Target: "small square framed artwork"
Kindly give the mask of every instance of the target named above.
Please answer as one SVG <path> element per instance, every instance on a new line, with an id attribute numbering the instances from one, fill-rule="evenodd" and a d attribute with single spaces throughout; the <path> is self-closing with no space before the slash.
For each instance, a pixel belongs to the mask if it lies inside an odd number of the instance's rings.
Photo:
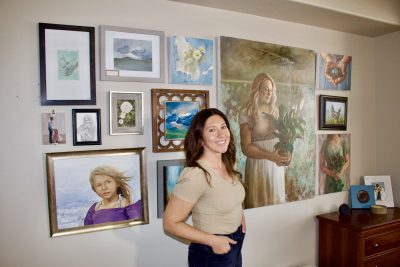
<path id="1" fill-rule="evenodd" d="M 95 51 L 95 27 L 65 25 L 44 23 L 39 23 L 40 71 L 41 105 L 96 105 Z"/>
<path id="2" fill-rule="evenodd" d="M 319 102 L 319 130 L 347 130 L 347 114 L 348 104 L 347 106 L 348 98 L 346 97 L 333 96 L 325 95 L 320 95 Z"/>
<path id="3" fill-rule="evenodd" d="M 185 159 L 177 159 L 175 160 L 161 160 L 157 161 L 157 204 L 158 202 L 157 209 L 157 214 L 158 218 L 163 218 L 164 211 L 172 193 L 179 178 L 180 174 L 184 167 L 185 163 Z"/>
<path id="4" fill-rule="evenodd" d="M 375 201 L 377 205 L 383 205 L 387 207 L 394 207 L 393 192 L 392 193 L 391 177 L 387 175 L 383 175 L 381 176 L 365 176 L 363 177 L 365 186 L 366 185 L 371 185 L 374 187 L 374 191 Z"/>
<path id="5" fill-rule="evenodd" d="M 109 120 L 110 124 L 110 135 L 140 134 L 143 134 L 143 92 L 129 92 L 109 91 L 110 109 L 110 116 Z"/>
<path id="6" fill-rule="evenodd" d="M 209 92 L 204 90 L 189 90 L 167 89 L 151 89 L 152 101 L 152 114 L 153 146 L 153 152 L 164 152 L 183 151 L 183 142 L 193 117 L 201 110 L 208 107 L 209 99 Z"/>
<path id="7" fill-rule="evenodd" d="M 101 45 L 101 80 L 125 81 L 142 82 L 164 82 L 164 33 L 160 31 L 149 30 L 130 28 L 100 25 Z"/>
<path id="8" fill-rule="evenodd" d="M 101 145 L 101 130 L 100 109 L 72 109 L 73 143 L 74 146 L 91 145 Z"/>
<path id="9" fill-rule="evenodd" d="M 366 209 L 370 208 L 372 207 L 370 206 L 375 204 L 374 191 L 374 187 L 371 185 L 351 185 L 350 188 L 349 193 L 350 191 L 351 207 L 353 209 Z"/>

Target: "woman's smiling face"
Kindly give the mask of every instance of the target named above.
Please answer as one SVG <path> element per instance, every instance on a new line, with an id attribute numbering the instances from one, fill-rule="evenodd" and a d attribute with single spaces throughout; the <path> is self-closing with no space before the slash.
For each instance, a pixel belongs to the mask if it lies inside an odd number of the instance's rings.
<path id="1" fill-rule="evenodd" d="M 206 153 L 215 153 L 222 154 L 226 152 L 228 148 L 230 140 L 230 132 L 227 125 L 222 117 L 218 115 L 213 115 L 206 120 L 203 132 L 203 139 L 202 141 L 205 154 Z"/>

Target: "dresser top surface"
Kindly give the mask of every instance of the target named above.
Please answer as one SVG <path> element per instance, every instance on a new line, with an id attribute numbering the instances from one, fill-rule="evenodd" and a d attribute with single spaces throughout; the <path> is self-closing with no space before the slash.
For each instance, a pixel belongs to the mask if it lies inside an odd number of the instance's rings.
<path id="1" fill-rule="evenodd" d="M 342 215 L 338 212 L 335 212 L 318 215 L 315 217 L 320 221 L 336 224 L 340 224 L 341 226 L 363 230 L 383 225 L 392 224 L 400 224 L 400 208 L 387 208 L 387 214 L 379 215 L 371 213 L 370 209 L 352 209 L 350 215 Z"/>

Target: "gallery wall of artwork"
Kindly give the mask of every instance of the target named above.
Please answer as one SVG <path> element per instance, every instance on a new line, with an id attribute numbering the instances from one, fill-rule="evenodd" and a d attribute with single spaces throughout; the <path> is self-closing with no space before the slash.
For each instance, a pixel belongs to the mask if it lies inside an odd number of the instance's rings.
<path id="1" fill-rule="evenodd" d="M 103 106 L 96 109 L 76 109 L 81 105 L 96 105 L 96 93 L 94 49 L 94 27 L 39 23 L 41 91 L 41 106 L 51 106 L 52 114 L 42 113 L 43 145 L 65 144 L 66 136 L 72 134 L 73 146 L 98 145 L 89 155 L 99 156 L 106 152 L 102 148 L 101 116 L 107 116 L 108 124 L 107 133 L 114 138 L 131 134 L 152 136 L 152 153 L 183 151 L 183 141 L 192 118 L 198 111 L 209 107 L 210 98 L 209 91 L 199 88 L 215 85 L 217 90 L 217 107 L 227 114 L 237 146 L 237 168 L 243 175 L 243 182 L 246 186 L 245 209 L 309 199 L 321 194 L 345 191 L 350 188 L 350 134 L 347 121 L 350 98 L 342 95 L 351 90 L 352 57 L 269 43 L 217 35 L 212 39 L 178 36 L 165 36 L 164 32 L 155 30 L 99 25 L 100 41 L 100 80 L 116 83 L 123 82 L 160 83 L 164 88 L 151 87 L 151 101 L 146 102 L 142 92 L 124 91 L 108 91 L 109 107 Z M 109 229 L 110 225 L 125 226 L 148 223 L 147 197 L 158 198 L 157 215 L 161 218 L 171 190 L 178 178 L 180 171 L 171 171 L 176 167 L 181 169 L 184 164 L 184 158 L 172 159 L 158 161 L 158 194 L 147 196 L 146 175 L 142 172 L 140 176 L 141 201 L 141 217 L 117 223 L 110 221 L 102 222 L 99 227 L 85 229 L 84 221 L 72 226 L 70 233 L 95 230 Z M 53 183 L 61 173 L 54 169 L 54 158 L 59 154 L 47 153 L 50 216 L 52 223 L 52 236 L 65 231 L 57 226 L 56 190 Z M 283 166 L 248 152 L 248 147 L 277 152 L 289 159 Z M 54 112 L 59 105 L 72 106 L 72 133 L 66 132 L 65 119 L 53 120 L 66 114 Z M 262 109 L 260 92 L 264 81 L 271 82 L 271 95 L 266 97 L 270 109 Z M 144 116 L 151 113 L 152 129 L 144 129 Z M 142 169 L 146 163 L 141 156 L 139 165 Z M 247 134 L 252 138 L 247 144 L 244 139 Z M 143 150 L 150 149 L 151 145 L 144 143 Z M 77 154 L 77 159 L 81 158 L 78 152 L 63 152 Z M 82 208 L 70 207 L 77 212 Z M 168 80 L 163 76 L 168 72 Z"/>

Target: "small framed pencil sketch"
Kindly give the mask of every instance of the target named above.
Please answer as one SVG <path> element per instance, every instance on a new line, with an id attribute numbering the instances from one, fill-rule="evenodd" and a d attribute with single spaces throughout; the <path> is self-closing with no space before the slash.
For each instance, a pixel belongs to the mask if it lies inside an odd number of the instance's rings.
<path id="1" fill-rule="evenodd" d="M 389 176 L 364 176 L 364 184 L 367 185 L 372 185 L 374 188 L 374 193 L 375 201 L 377 205 L 383 205 L 387 207 L 394 207 L 393 192 L 392 193 L 391 177 Z"/>
<path id="2" fill-rule="evenodd" d="M 319 130 L 347 130 L 347 104 L 348 100 L 347 97 L 332 96 L 324 95 L 320 95 L 319 102 Z"/>
<path id="3" fill-rule="evenodd" d="M 137 29 L 100 25 L 101 43 L 101 80 L 125 81 L 142 82 L 164 82 L 164 33 L 160 31 Z"/>
<path id="4" fill-rule="evenodd" d="M 161 160 L 157 161 L 157 204 L 158 202 L 157 209 L 157 217 L 162 219 L 164 212 L 165 208 L 168 202 L 177 182 L 181 172 L 184 168 L 185 160 L 183 159 L 179 159 L 175 160 Z"/>
<path id="5" fill-rule="evenodd" d="M 151 89 L 152 103 L 152 110 L 153 152 L 164 152 L 183 151 L 183 141 L 194 115 L 201 110 L 208 107 L 209 103 L 209 92 L 204 90 L 189 90 L 167 89 Z"/>
<path id="6" fill-rule="evenodd" d="M 138 134 L 143 134 L 143 92 L 127 92 L 109 91 L 110 109 L 110 135 Z"/>
<path id="7" fill-rule="evenodd" d="M 371 185 L 354 185 L 350 186 L 350 196 L 351 208 L 354 209 L 366 209 L 370 208 L 372 207 L 370 206 L 375 204 L 374 191 L 374 187 Z"/>
<path id="8" fill-rule="evenodd" d="M 101 130 L 100 109 L 72 109 L 72 117 L 73 139 L 73 146 L 90 145 L 101 145 Z"/>
<path id="9" fill-rule="evenodd" d="M 214 67 L 213 62 L 213 40 L 178 36 L 168 37 L 168 49 L 169 83 L 176 84 L 189 84 L 212 85 L 213 81 L 213 71 Z"/>
<path id="10" fill-rule="evenodd" d="M 41 105 L 96 105 L 95 61 L 95 27 L 75 26 L 43 23 L 39 23 L 40 71 Z"/>
<path id="11" fill-rule="evenodd" d="M 50 218 L 50 229 L 52 237 L 125 227 L 143 224 L 148 224 L 147 182 L 144 176 L 143 156 L 145 148 L 127 148 L 121 149 L 50 153 L 46 153 L 47 175 L 47 182 Z M 104 201 L 111 201 L 114 208 L 104 207 Z M 108 191 L 104 192 L 102 188 L 105 183 L 109 184 Z"/>

